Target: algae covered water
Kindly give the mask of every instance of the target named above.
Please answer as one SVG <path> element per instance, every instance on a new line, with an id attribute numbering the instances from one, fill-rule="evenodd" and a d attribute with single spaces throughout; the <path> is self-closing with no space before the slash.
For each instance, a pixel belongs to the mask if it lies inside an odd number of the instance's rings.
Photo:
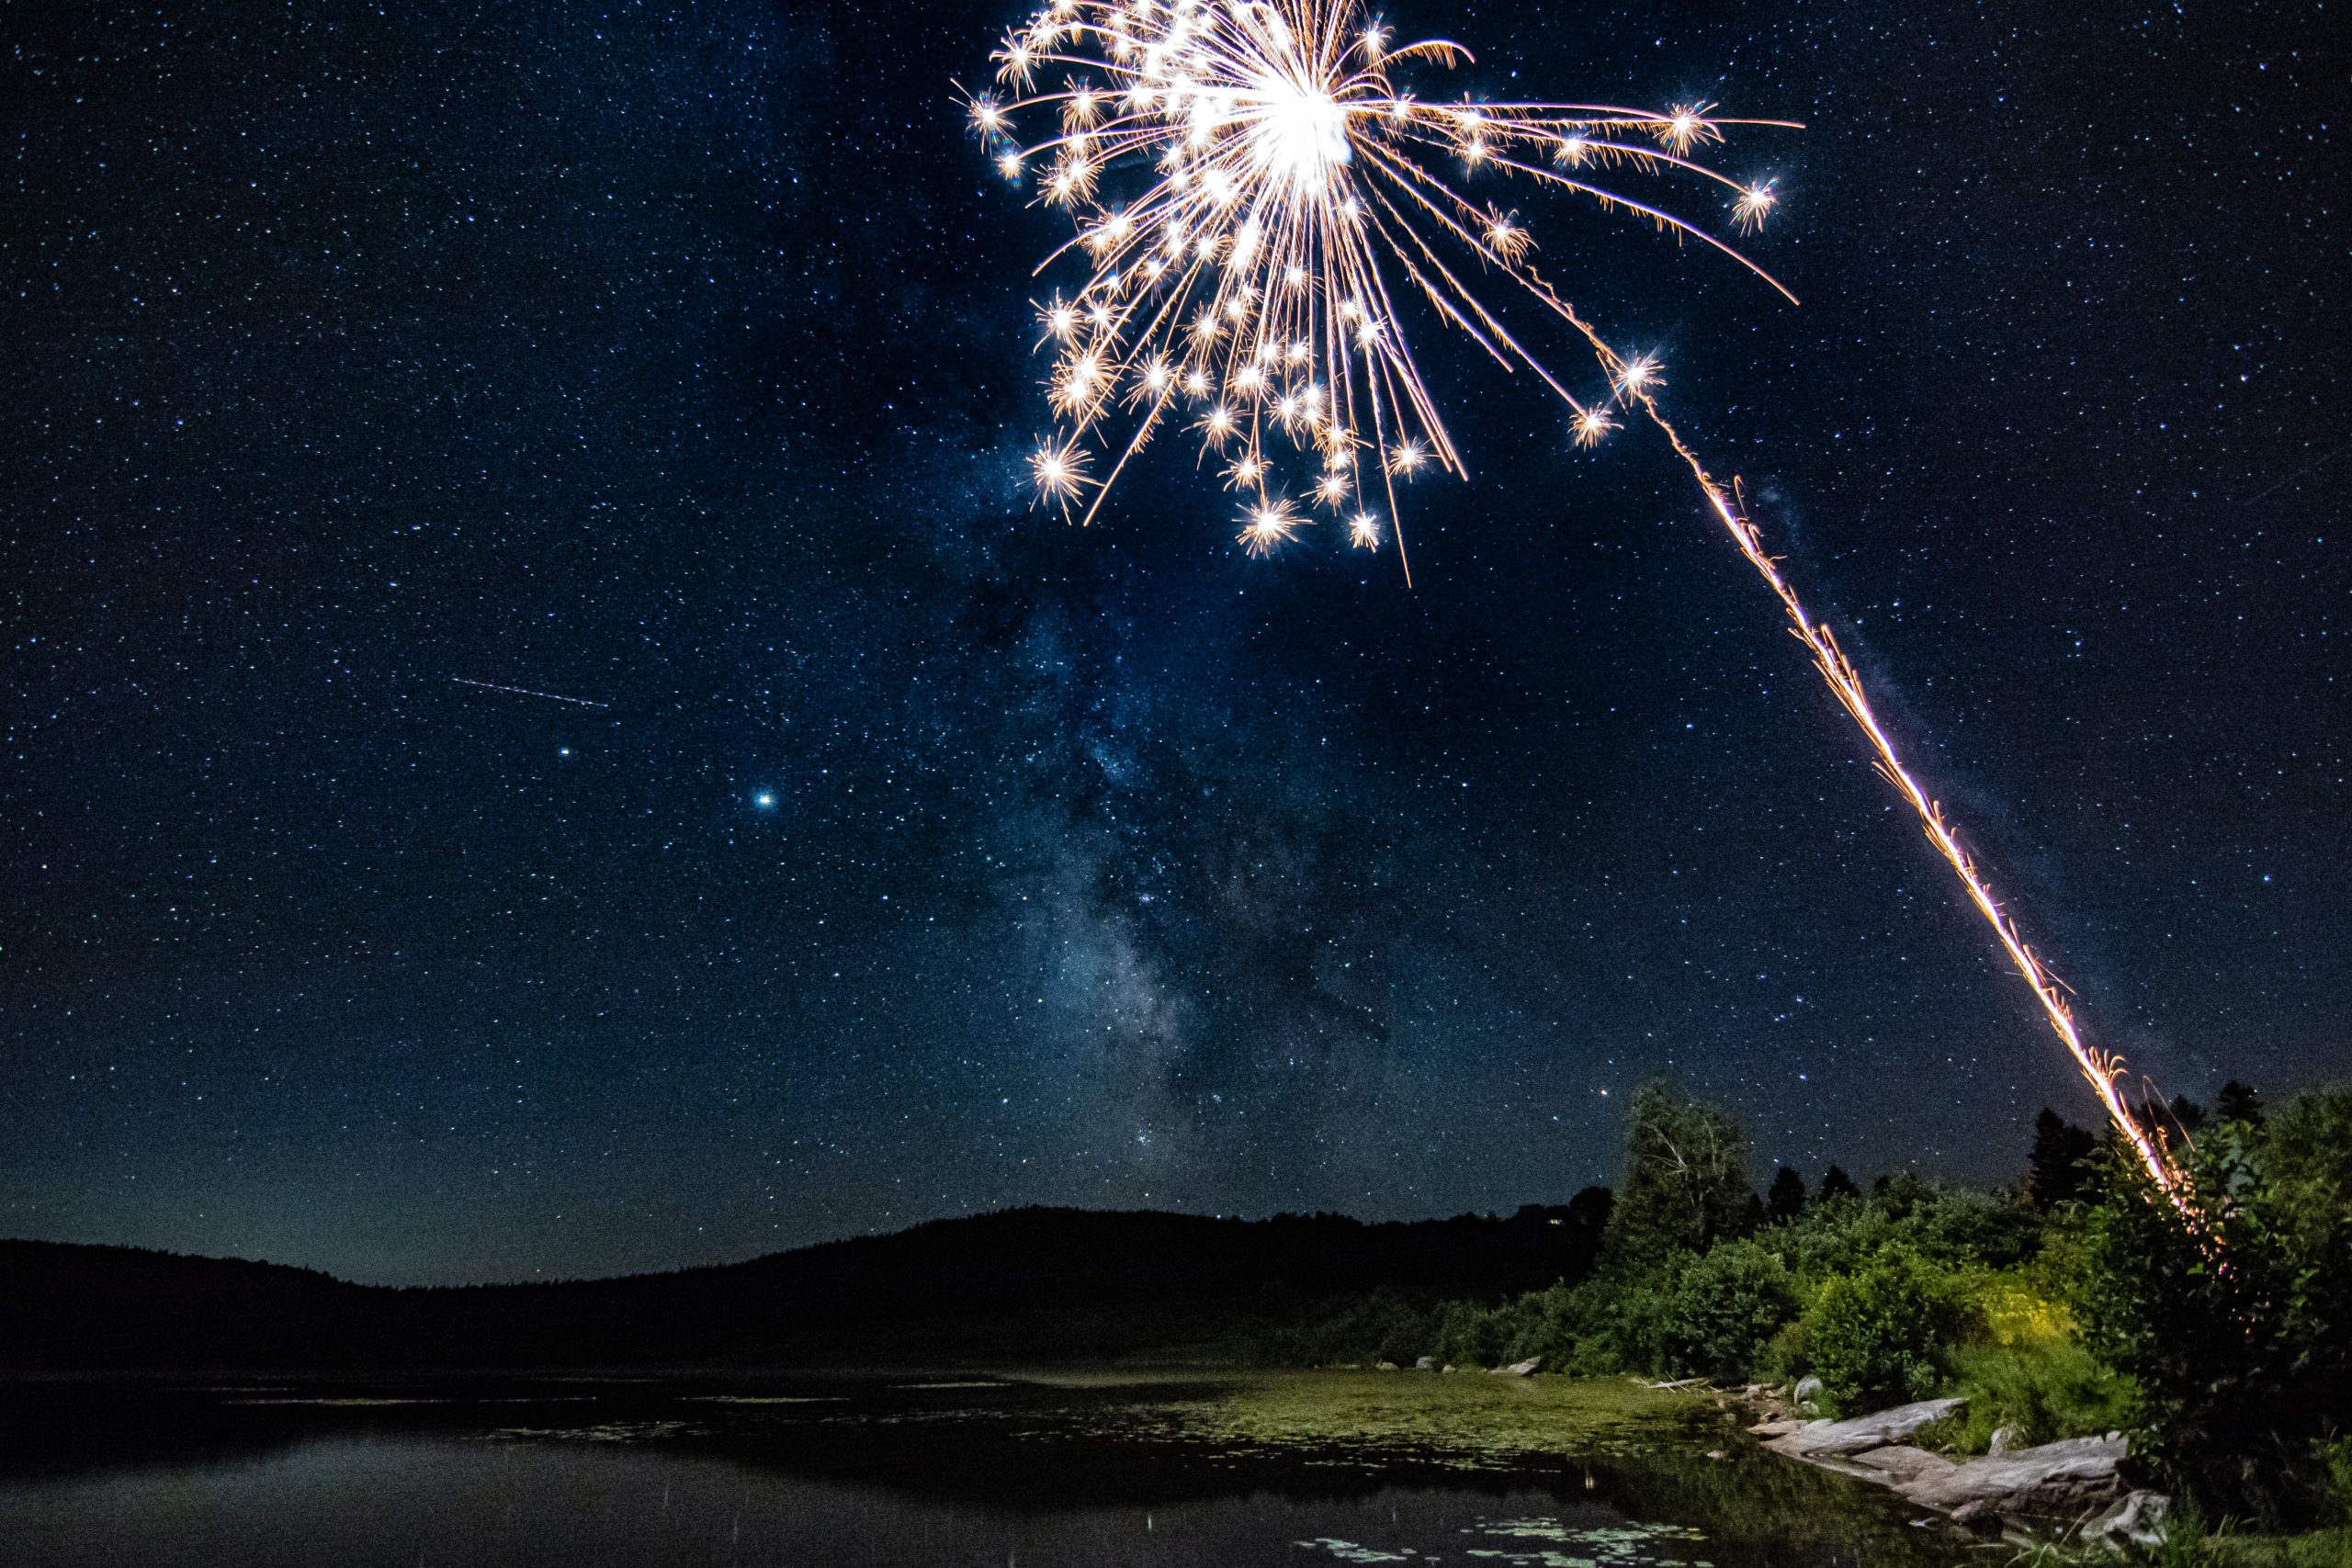
<path id="1" fill-rule="evenodd" d="M 1317 1371 L 1310 1373 L 492 1380 L 447 1384 L 21 1385 L 0 1393 L 0 1555 L 11 1563 L 298 1564 L 393 1568 L 417 1564 L 1136 1564 L 1512 1563 L 1572 1568 L 1737 1568 L 1955 1563 L 1975 1554 L 1949 1526 L 1918 1517 L 1884 1492 L 1759 1451 L 1712 1397 L 1658 1393 L 1611 1381 Z"/>

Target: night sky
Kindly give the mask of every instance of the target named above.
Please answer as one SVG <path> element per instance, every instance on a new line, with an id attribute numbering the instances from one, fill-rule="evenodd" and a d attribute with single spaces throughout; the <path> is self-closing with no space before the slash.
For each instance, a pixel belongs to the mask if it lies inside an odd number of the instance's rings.
<path id="1" fill-rule="evenodd" d="M 1759 1161 L 2010 1179 L 2043 1103 L 2089 1122 L 2090 1095 L 1660 438 L 1640 427 L 1575 452 L 1561 408 L 1420 313 L 1405 322 L 1474 476 L 1419 482 L 1405 505 L 1414 586 L 1324 526 L 1263 562 L 1234 545 L 1231 498 L 1164 442 L 1083 532 L 1028 502 L 1025 457 L 1047 425 L 1029 271 L 1069 227 L 994 176 L 956 105 L 1015 8 L 239 4 L 54 4 L 9 10 L 1 235 L 0 1234 L 264 1258 L 389 1282 L 553 1277 L 707 1262 L 1006 1204 L 1415 1217 L 1556 1200 L 1612 1174 L 1625 1090 L 1660 1074 L 1743 1118 Z M 1784 198 L 1750 253 L 1804 301 L 1794 308 L 1718 255 L 1488 175 L 1604 334 L 1662 357 L 1666 410 L 1750 503 L 1802 593 L 1837 626 L 1919 767 L 2106 1044 L 2176 1094 L 2246 1077 L 2273 1097 L 2343 1070 L 2352 983 L 2346 761 L 2352 268 L 2345 134 L 2352 32 L 2323 4 L 1429 6 L 1388 19 L 1468 44 L 1476 67 L 1413 73 L 1423 94 L 1720 104 L 1810 129 L 1738 133 L 1716 162 Z"/>

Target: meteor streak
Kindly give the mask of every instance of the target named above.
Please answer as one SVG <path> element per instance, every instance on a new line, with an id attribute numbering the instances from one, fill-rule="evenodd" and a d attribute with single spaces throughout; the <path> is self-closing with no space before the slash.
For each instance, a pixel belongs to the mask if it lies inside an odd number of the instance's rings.
<path id="1" fill-rule="evenodd" d="M 453 682 L 482 689 L 537 697 L 594 708 L 607 708 L 610 704 L 507 685 L 487 682 L 452 676 Z"/>
<path id="2" fill-rule="evenodd" d="M 1446 39 L 1396 45 L 1358 0 L 1050 0 L 995 51 L 999 91 L 967 95 L 966 116 L 1010 181 L 1035 173 L 1040 199 L 1070 211 L 1078 234 L 1039 266 L 1082 250 L 1091 272 L 1077 294 L 1037 308 L 1055 362 L 1046 386 L 1061 427 L 1030 458 L 1039 497 L 1089 522 L 1131 457 L 1172 422 L 1194 431 L 1241 501 L 1237 540 L 1253 557 L 1272 553 L 1314 525 L 1315 505 L 1346 513 L 1349 542 L 1374 550 L 1393 538 L 1408 584 L 1396 488 L 1428 465 L 1468 476 L 1408 348 L 1396 299 L 1414 294 L 1508 370 L 1525 369 L 1569 407 L 1568 438 L 1590 446 L 1636 413 L 1663 432 L 1735 543 L 1783 605 L 1792 629 L 2031 989 L 2052 1027 L 2158 1186 L 2185 1204 L 2185 1179 L 2120 1100 L 2120 1059 L 2086 1044 L 2057 987 L 1900 756 L 1829 628 L 1809 615 L 1739 507 L 1659 410 L 1660 366 L 1611 346 L 1536 265 L 1537 240 L 1517 212 L 1462 196 L 1436 166 L 1532 182 L 1715 250 L 1792 300 L 1792 294 L 1726 243 L 1657 204 L 1595 183 L 1603 169 L 1684 182 L 1722 196 L 1729 227 L 1752 233 L 1777 208 L 1773 180 L 1737 180 L 1698 160 L 1734 126 L 1800 127 L 1790 121 L 1723 118 L 1703 102 L 1651 111 L 1602 105 L 1420 100 L 1391 81 L 1393 66 L 1469 61 L 1468 51 Z M 1509 278 L 1521 299 L 1582 338 L 1599 363 L 1604 389 L 1579 398 L 1468 287 L 1473 271 Z M 1058 133 L 1023 147 L 1012 129 L 1023 112 L 1049 111 Z M 1100 479 L 1091 465 L 1097 445 L 1118 452 Z M 1283 446 L 1304 474 L 1295 491 L 1283 479 Z"/>

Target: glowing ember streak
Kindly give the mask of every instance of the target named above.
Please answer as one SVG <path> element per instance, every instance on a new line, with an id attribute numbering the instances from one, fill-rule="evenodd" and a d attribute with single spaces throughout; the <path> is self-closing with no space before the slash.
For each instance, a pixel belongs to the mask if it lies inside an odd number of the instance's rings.
<path id="1" fill-rule="evenodd" d="M 1813 655 L 1818 671 L 1878 752 L 1876 766 L 1918 814 L 1928 839 L 1955 872 L 1974 904 L 2030 986 L 2052 1026 L 2108 1111 L 2113 1125 L 2129 1140 L 2151 1178 L 2184 1213 L 2188 1213 L 2187 1179 L 2126 1107 L 2115 1085 L 2123 1072 L 2120 1057 L 2086 1044 L 2055 982 L 2021 937 L 1932 800 L 1904 766 L 1894 743 L 1878 720 L 1859 678 L 1827 626 L 1813 620 L 1761 545 L 1757 532 L 1646 395 L 1639 395 L 1644 408 L 1692 472 L 1707 500 L 1747 558 L 1782 603 L 1795 635 Z"/>
<path id="2" fill-rule="evenodd" d="M 1072 300 L 1057 295 L 1038 314 L 1057 354 L 1049 400 L 1066 427 L 1030 459 L 1040 497 L 1068 509 L 1091 488 L 1085 520 L 1182 398 L 1206 450 L 1239 446 L 1224 472 L 1228 487 L 1251 492 L 1237 542 L 1255 556 L 1291 541 L 1308 522 L 1293 497 L 1276 491 L 1268 442 L 1276 432 L 1318 469 L 1305 493 L 1334 508 L 1363 491 L 1366 455 L 1395 513 L 1394 481 L 1430 463 L 1467 475 L 1406 345 L 1396 298 L 1412 293 L 1505 367 L 1523 366 L 1569 406 L 1574 443 L 1591 446 L 1636 407 L 1666 434 L 1738 547 L 1782 604 L 1800 638 L 2040 1000 L 2049 1021 L 2158 1185 L 2186 1205 L 2186 1181 L 2121 1103 L 2119 1059 L 2086 1045 L 2053 981 L 2018 935 L 1933 803 L 1906 771 L 1830 631 L 1811 619 L 1733 502 L 1657 409 L 1658 365 L 1612 349 L 1531 263 L 1533 237 L 1500 207 L 1475 205 L 1433 171 L 1440 162 L 1577 194 L 1715 249 L 1788 293 L 1728 244 L 1657 206 L 1591 183 L 1596 167 L 1712 182 L 1728 190 L 1734 227 L 1753 232 L 1776 207 L 1771 180 L 1744 184 L 1690 159 L 1694 150 L 1723 142 L 1725 125 L 1792 126 L 1790 121 L 1719 119 L 1705 102 L 1654 110 L 1543 103 L 1424 104 L 1391 83 L 1393 66 L 1468 60 L 1459 44 L 1435 39 L 1396 47 L 1356 0 L 1053 0 L 995 51 L 1000 83 L 1019 96 L 969 96 L 965 110 L 1009 180 L 1043 169 L 1042 199 L 1072 210 L 1092 274 Z M 1468 289 L 1451 251 L 1511 279 L 1539 313 L 1566 323 L 1589 344 L 1609 381 L 1605 396 L 1580 400 Z M 1090 477 L 1091 445 L 1122 404 L 1136 418 L 1108 479 Z M 1060 134 L 1025 150 L 1011 140 L 1015 116 L 1051 107 Z M 1103 176 L 1131 173 L 1141 193 L 1115 207 L 1097 199 Z M 1352 545 L 1378 548 L 1381 525 L 1366 511 L 1348 523 Z M 1047 71 L 1067 72 L 1059 89 L 1032 86 Z"/>

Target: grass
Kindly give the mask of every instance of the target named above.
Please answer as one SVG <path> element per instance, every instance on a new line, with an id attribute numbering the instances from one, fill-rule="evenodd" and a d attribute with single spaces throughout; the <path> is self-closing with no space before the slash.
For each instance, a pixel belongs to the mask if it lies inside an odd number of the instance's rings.
<path id="1" fill-rule="evenodd" d="M 2138 1393 L 2130 1380 L 2108 1369 L 2071 1338 L 2050 1337 L 2017 1343 L 1962 1347 L 1953 1351 L 1955 1392 L 1969 1399 L 1964 1416 L 1946 1437 L 1953 1452 L 1984 1453 L 1996 1430 L 2007 1426 L 2018 1433 L 2013 1447 L 2030 1446 L 2061 1438 L 2129 1428 L 2133 1423 Z"/>
<path id="2" fill-rule="evenodd" d="M 2228 1536 L 2211 1538 L 2204 1562 L 2213 1568 L 2345 1568 L 2352 1563 L 2352 1529 L 2332 1529 L 2289 1537 Z"/>

